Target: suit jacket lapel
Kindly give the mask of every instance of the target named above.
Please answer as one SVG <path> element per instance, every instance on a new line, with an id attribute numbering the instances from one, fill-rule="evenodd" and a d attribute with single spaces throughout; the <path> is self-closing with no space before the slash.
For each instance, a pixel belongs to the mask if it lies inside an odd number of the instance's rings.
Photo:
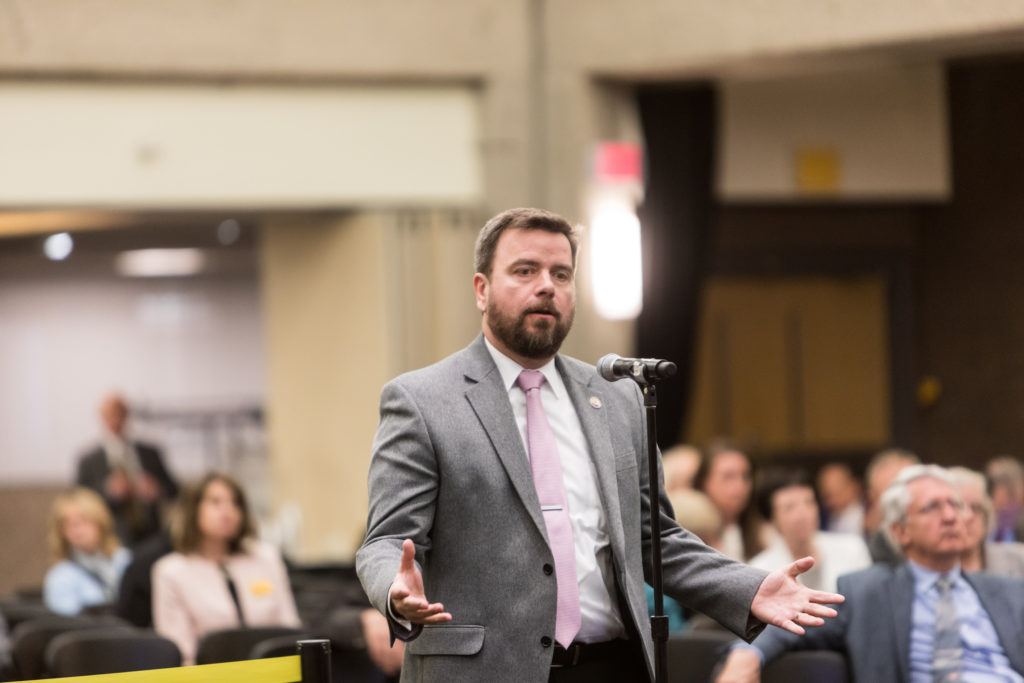
<path id="1" fill-rule="evenodd" d="M 572 369 L 558 356 L 556 363 L 581 424 L 597 474 L 600 493 L 605 513 L 605 521 L 613 554 L 621 562 L 626 556 L 626 550 L 620 510 L 615 461 L 610 432 L 602 409 L 593 407 L 592 398 L 596 398 L 600 406 L 610 405 L 606 393 L 607 388 L 598 386 L 594 381 L 597 377 L 596 373 L 586 373 Z"/>
<path id="2" fill-rule="evenodd" d="M 542 536 L 547 540 L 547 533 L 528 460 L 502 378 L 480 335 L 475 342 L 468 347 L 469 361 L 464 375 L 470 383 L 465 393 L 466 397 L 477 416 L 515 489 Z"/>
<path id="3" fill-rule="evenodd" d="M 912 621 L 912 610 L 915 586 L 912 573 L 906 565 L 901 565 L 894 573 L 889 585 L 889 603 L 892 614 L 894 633 L 894 639 L 896 643 L 901 676 L 901 680 L 909 681 L 909 658 L 910 636 Z"/>

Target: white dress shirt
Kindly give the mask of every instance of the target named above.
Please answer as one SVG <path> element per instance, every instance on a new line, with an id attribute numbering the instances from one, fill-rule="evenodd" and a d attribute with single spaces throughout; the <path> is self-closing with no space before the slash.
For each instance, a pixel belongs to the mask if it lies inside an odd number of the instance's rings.
<path id="1" fill-rule="evenodd" d="M 136 450 L 131 440 L 123 436 L 113 434 L 105 430 L 101 436 L 101 444 L 105 453 L 108 465 L 111 470 L 121 469 L 131 478 L 137 477 L 142 470 Z"/>
<path id="2" fill-rule="evenodd" d="M 579 418 L 553 360 L 537 370 L 543 373 L 547 381 L 541 386 L 541 400 L 554 435 L 563 473 L 563 478 L 573 531 L 581 613 L 581 628 L 575 640 L 582 642 L 601 642 L 623 636 L 625 631 L 614 592 L 612 561 L 604 509 L 599 492 L 597 474 Z M 524 452 L 528 453 L 526 430 L 526 395 L 515 382 L 524 368 L 500 352 L 485 338 L 486 346 L 497 366 L 508 394 L 523 443 Z"/>
<path id="3" fill-rule="evenodd" d="M 812 570 L 798 576 L 796 580 L 812 589 L 831 592 L 836 592 L 838 578 L 844 574 L 869 567 L 872 563 L 867 546 L 861 536 L 820 531 L 815 534 L 813 544 L 817 552 L 816 564 Z M 749 560 L 750 565 L 770 572 L 781 568 L 800 558 L 795 558 L 780 535 L 763 551 Z"/>

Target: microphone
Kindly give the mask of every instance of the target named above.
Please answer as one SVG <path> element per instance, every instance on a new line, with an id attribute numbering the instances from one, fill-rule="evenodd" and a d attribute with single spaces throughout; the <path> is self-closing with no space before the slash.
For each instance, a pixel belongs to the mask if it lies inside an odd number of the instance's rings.
<path id="1" fill-rule="evenodd" d="M 637 379 L 637 373 L 641 374 L 646 381 L 655 381 L 675 376 L 678 367 L 670 361 L 658 359 L 630 358 L 624 358 L 613 353 L 604 356 L 598 361 L 597 368 L 599 374 L 606 380 L 612 382 L 624 378 L 630 378 Z"/>

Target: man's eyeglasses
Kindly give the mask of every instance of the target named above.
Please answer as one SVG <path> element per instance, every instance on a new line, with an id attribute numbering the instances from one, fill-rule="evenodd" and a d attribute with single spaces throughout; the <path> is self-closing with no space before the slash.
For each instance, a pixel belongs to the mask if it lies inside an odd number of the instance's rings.
<path id="1" fill-rule="evenodd" d="M 951 508 L 957 514 L 963 514 L 965 507 L 962 501 L 952 499 L 936 500 L 923 506 L 914 512 L 916 514 L 928 516 L 939 514 L 944 511 L 947 506 Z"/>

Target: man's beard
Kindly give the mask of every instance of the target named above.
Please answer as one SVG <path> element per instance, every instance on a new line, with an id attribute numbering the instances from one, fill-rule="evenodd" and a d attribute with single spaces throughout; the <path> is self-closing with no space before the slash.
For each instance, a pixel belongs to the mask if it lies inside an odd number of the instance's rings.
<path id="1" fill-rule="evenodd" d="M 511 351 L 523 357 L 533 359 L 544 359 L 552 357 L 557 353 L 564 339 L 570 330 L 574 319 L 574 308 L 564 317 L 552 306 L 539 305 L 523 311 L 518 317 L 510 315 L 499 309 L 493 299 L 488 302 L 486 312 L 488 325 L 493 334 Z M 527 327 L 527 315 L 540 312 L 548 313 L 554 317 L 553 321 L 542 320 L 536 321 L 532 330 Z"/>

